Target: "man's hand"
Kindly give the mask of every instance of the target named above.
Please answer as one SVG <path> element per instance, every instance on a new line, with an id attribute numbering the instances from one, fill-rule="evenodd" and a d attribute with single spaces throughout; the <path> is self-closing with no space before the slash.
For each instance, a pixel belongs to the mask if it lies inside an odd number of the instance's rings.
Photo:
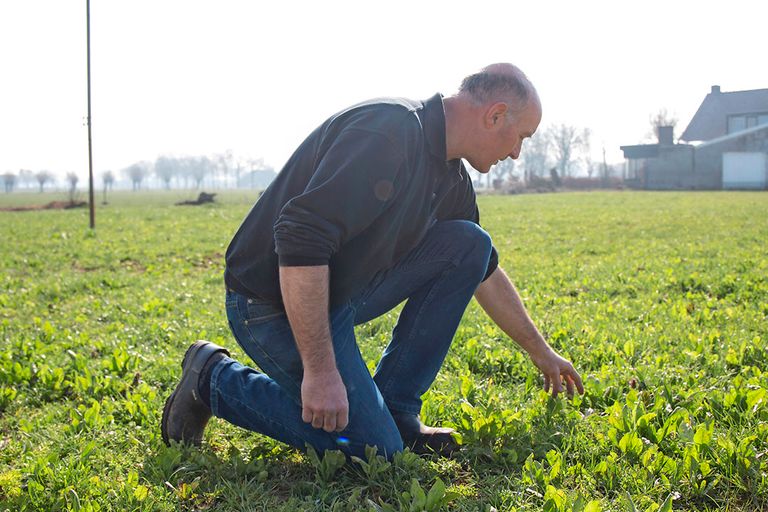
<path id="1" fill-rule="evenodd" d="M 553 398 L 563 391 L 563 383 L 565 383 L 565 388 L 568 396 L 573 397 L 575 388 L 581 394 L 585 393 L 580 375 L 575 369 L 571 362 L 561 356 L 550 348 L 541 354 L 532 353 L 531 358 L 534 363 L 544 375 L 544 390 L 549 392 L 551 387 Z"/>
<path id="2" fill-rule="evenodd" d="M 320 372 L 309 372 L 305 370 L 301 388 L 302 408 L 302 418 L 304 422 L 309 423 L 316 428 L 321 428 L 327 432 L 340 431 L 344 429 L 348 423 L 349 408 L 346 389 L 337 368 L 328 371 Z"/>
<path id="3" fill-rule="evenodd" d="M 545 379 L 544 388 L 548 393 L 551 387 L 554 398 L 563 390 L 563 382 L 569 396 L 573 396 L 575 388 L 583 395 L 584 390 L 581 378 L 570 362 L 559 355 L 549 346 L 528 315 L 517 291 L 503 270 L 499 267 L 476 289 L 475 296 L 480 304 L 498 326 L 527 352 L 536 366 L 543 372 Z"/>
<path id="4" fill-rule="evenodd" d="M 349 408 L 346 388 L 336 366 L 328 315 L 329 279 L 329 269 L 327 265 L 318 266 L 280 267 L 280 286 L 287 315 L 301 357 L 304 370 L 301 388 L 302 412 L 302 420 L 316 428 L 321 428 L 327 432 L 342 431 L 348 424 Z"/>

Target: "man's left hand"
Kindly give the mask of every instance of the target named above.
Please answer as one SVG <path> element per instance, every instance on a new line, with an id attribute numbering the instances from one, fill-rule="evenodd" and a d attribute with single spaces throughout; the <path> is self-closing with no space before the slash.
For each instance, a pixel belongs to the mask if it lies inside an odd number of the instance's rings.
<path id="1" fill-rule="evenodd" d="M 574 389 L 578 390 L 579 394 L 584 394 L 584 389 L 580 375 L 575 369 L 571 362 L 564 358 L 548 347 L 546 351 L 540 355 L 531 354 L 531 358 L 535 365 L 540 369 L 544 376 L 544 390 L 549 392 L 551 387 L 553 398 L 563 391 L 563 383 L 567 394 L 570 398 L 574 396 Z"/>

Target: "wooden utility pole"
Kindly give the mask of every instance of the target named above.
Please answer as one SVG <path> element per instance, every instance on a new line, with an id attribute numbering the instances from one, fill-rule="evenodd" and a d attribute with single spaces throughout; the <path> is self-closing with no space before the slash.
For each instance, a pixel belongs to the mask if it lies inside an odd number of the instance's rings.
<path id="1" fill-rule="evenodd" d="M 91 75 L 90 52 L 90 0 L 86 0 L 87 36 L 87 107 L 88 149 L 89 171 L 89 192 L 90 228 L 95 230 L 95 211 L 94 188 L 92 157 L 92 142 L 91 91 Z"/>

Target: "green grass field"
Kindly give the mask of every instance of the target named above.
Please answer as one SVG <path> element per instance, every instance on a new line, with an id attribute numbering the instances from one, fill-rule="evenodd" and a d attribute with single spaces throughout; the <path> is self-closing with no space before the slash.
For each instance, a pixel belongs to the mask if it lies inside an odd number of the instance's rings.
<path id="1" fill-rule="evenodd" d="M 202 338 L 222 344 L 244 358 L 228 331 L 223 302 L 223 255 L 229 240 L 256 196 L 250 191 L 221 191 L 217 205 L 174 207 L 172 203 L 195 193 L 116 193 L 97 212 L 97 230 L 89 232 L 87 210 L 0 213 L 0 510 L 326 510 L 341 511 L 640 510 L 760 510 L 768 504 L 768 193 L 572 193 L 479 198 L 483 225 L 493 236 L 503 265 L 517 285 L 532 316 L 554 347 L 573 361 L 584 377 L 586 394 L 571 401 L 549 398 L 541 389 L 536 369 L 473 302 L 465 315 L 444 368 L 425 399 L 423 414 L 429 422 L 455 426 L 462 436 L 463 450 L 452 459 L 418 457 L 408 453 L 389 463 L 373 455 L 366 463 L 341 467 L 332 453 L 322 460 L 213 419 L 202 450 L 163 446 L 158 427 L 162 405 L 180 374 L 180 358 L 191 341 Z M 397 316 L 394 311 L 358 329 L 362 354 L 373 368 Z M 63 198 L 30 193 L 1 196 L 0 206 Z"/>

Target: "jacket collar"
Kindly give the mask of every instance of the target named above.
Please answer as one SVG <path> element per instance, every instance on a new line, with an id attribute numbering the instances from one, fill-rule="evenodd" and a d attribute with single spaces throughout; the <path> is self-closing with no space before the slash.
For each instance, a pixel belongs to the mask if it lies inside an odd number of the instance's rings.
<path id="1" fill-rule="evenodd" d="M 461 164 L 461 159 L 456 159 L 447 161 L 446 128 L 445 114 L 442 94 L 437 93 L 424 102 L 424 116 L 423 121 L 428 148 L 431 154 L 445 164 L 447 170 L 457 173 L 460 172 Z"/>

